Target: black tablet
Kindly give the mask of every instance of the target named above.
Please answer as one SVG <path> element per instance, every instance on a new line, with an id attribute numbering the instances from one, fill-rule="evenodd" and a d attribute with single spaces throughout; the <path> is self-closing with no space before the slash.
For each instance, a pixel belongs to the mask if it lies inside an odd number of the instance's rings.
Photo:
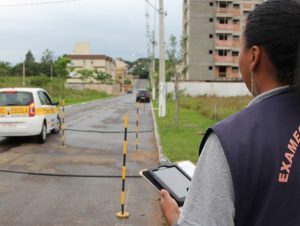
<path id="1" fill-rule="evenodd" d="M 170 165 L 166 165 L 153 169 L 149 169 L 143 170 L 139 173 L 158 189 L 158 190 L 165 189 L 169 192 L 171 196 L 175 199 L 179 206 L 182 206 L 183 204 L 191 183 L 191 179 L 177 164 L 174 164 Z"/>

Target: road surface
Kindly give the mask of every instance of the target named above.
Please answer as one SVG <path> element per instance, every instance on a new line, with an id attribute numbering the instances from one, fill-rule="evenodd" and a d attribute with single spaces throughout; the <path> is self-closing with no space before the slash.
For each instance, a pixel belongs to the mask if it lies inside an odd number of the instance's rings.
<path id="1" fill-rule="evenodd" d="M 154 137 L 150 104 L 140 104 L 139 117 L 139 150 L 135 151 L 135 129 L 136 107 L 134 94 L 126 94 L 126 95 L 66 108 L 65 118 L 67 131 L 65 132 L 66 148 L 60 148 L 60 140 L 58 135 L 49 135 L 45 144 L 41 145 L 37 144 L 33 138 L 8 139 L 0 137 L 0 169 L 23 172 L 50 173 L 55 176 L 45 176 L 0 172 L 0 225 L 8 226 L 13 225 L 32 226 L 37 225 L 48 226 L 72 226 L 77 225 L 122 226 L 159 226 L 166 225 L 159 210 L 158 193 L 146 182 L 137 176 L 140 169 L 159 165 Z M 121 175 L 123 143 L 124 134 L 123 119 L 127 111 L 129 116 L 127 170 L 127 175 L 133 177 L 126 180 L 126 210 L 131 214 L 127 220 L 118 220 L 115 215 L 121 208 L 120 200 L 121 194 L 121 178 L 117 177 Z M 59 177 L 54 174 L 66 175 L 66 177 Z"/>

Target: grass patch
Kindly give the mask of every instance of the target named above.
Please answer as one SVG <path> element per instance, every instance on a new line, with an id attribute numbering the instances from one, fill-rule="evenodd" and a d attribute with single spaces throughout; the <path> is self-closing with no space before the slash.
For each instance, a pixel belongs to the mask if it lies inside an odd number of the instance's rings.
<path id="1" fill-rule="evenodd" d="M 166 109 L 167 113 L 166 117 L 162 118 L 158 118 L 158 111 L 155 112 L 158 125 L 159 132 L 164 153 L 171 161 L 190 160 L 195 163 L 198 158 L 198 151 L 199 145 L 203 137 L 205 131 L 210 127 L 219 121 L 238 111 L 239 111 L 245 107 L 251 99 L 251 97 L 234 97 L 230 98 L 212 97 L 205 97 L 181 97 L 180 101 L 179 116 L 179 127 L 176 129 L 174 118 L 175 120 L 174 111 L 174 102 L 170 99 L 167 100 L 167 105 Z M 158 106 L 158 102 L 153 102 L 155 108 Z"/>
<path id="2" fill-rule="evenodd" d="M 84 102 L 105 98 L 109 96 L 107 93 L 94 90 L 76 90 L 63 88 L 62 84 L 66 81 L 63 79 L 57 78 L 53 78 L 53 80 L 46 76 L 34 76 L 32 77 L 26 77 L 26 87 L 37 87 L 45 89 L 55 101 L 61 101 L 61 99 L 65 99 L 65 105 L 69 105 Z M 13 77 L 0 77 L 0 88 L 9 87 L 22 87 L 22 77 Z"/>

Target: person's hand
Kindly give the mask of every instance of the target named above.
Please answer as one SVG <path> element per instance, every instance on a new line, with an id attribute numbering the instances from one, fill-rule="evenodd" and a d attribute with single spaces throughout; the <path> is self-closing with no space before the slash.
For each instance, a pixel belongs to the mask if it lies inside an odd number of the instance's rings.
<path id="1" fill-rule="evenodd" d="M 160 204 L 162 212 L 169 226 L 173 225 L 173 224 L 177 223 L 180 213 L 179 208 L 175 200 L 170 196 L 169 192 L 163 189 L 160 192 L 161 199 Z"/>

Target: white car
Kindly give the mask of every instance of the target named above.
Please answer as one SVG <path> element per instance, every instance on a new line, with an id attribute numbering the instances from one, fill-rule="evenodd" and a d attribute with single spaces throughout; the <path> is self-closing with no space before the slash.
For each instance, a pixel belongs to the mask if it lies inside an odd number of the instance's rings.
<path id="1" fill-rule="evenodd" d="M 59 114 L 58 103 L 54 103 L 46 91 L 40 88 L 2 88 L 0 91 L 0 136 L 6 137 L 27 136 L 36 136 L 41 144 L 46 141 L 47 134 L 51 132 L 55 133 L 59 133 L 61 126 L 61 121 Z"/>

